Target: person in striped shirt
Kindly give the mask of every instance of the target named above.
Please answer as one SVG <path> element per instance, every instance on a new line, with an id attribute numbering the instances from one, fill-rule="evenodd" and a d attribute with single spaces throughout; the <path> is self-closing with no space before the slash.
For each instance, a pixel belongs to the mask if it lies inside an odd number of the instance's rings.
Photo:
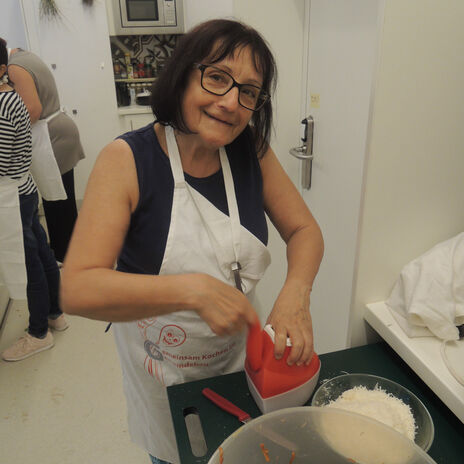
<path id="1" fill-rule="evenodd" d="M 31 123 L 28 111 L 22 99 L 9 84 L 7 73 L 8 53 L 5 40 L 0 39 L 0 179 L 6 177 L 20 181 L 18 187 L 20 212 L 23 233 L 24 253 L 27 277 L 27 299 L 29 314 L 29 324 L 27 333 L 1 354 L 5 361 L 18 361 L 52 347 L 54 343 L 49 327 L 60 331 L 68 327 L 60 308 L 58 299 L 60 280 L 60 272 L 53 253 L 48 245 L 46 233 L 39 221 L 38 212 L 38 194 L 36 185 L 29 171 L 32 158 L 32 146 Z"/>

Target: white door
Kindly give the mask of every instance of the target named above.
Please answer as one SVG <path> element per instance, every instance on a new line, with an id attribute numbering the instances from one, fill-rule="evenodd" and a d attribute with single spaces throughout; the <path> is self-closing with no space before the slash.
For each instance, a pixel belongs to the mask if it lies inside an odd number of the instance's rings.
<path id="1" fill-rule="evenodd" d="M 356 255 L 366 149 L 372 86 L 376 60 L 380 11 L 383 4 L 382 0 L 312 0 L 307 2 L 305 37 L 307 43 L 303 57 L 307 71 L 304 80 L 303 96 L 306 103 L 302 109 L 302 118 L 311 115 L 314 119 L 313 157 L 311 187 L 308 191 L 302 187 L 300 179 L 293 179 L 300 186 L 303 197 L 321 226 L 325 242 L 325 255 L 311 295 L 311 311 L 313 319 L 316 352 L 323 353 L 346 348 L 348 344 L 350 309 Z"/>

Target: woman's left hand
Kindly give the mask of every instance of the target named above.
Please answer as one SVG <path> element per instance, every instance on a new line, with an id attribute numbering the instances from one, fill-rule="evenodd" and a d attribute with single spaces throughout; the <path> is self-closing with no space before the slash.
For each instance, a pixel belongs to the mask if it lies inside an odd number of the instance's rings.
<path id="1" fill-rule="evenodd" d="M 289 365 L 298 364 L 296 365 L 309 364 L 313 355 L 313 335 L 311 315 L 309 311 L 310 291 L 308 287 L 296 284 L 286 283 L 282 289 L 266 322 L 272 325 L 275 332 L 275 355 L 276 359 L 280 359 L 283 355 L 286 345 L 287 337 L 290 337 L 292 347 L 287 362 Z"/>

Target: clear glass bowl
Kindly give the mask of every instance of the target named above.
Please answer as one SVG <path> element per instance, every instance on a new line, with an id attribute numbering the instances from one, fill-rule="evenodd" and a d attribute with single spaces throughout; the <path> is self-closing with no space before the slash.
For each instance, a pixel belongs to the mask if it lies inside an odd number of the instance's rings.
<path id="1" fill-rule="evenodd" d="M 385 378 L 373 375 L 363 374 L 348 374 L 335 377 L 325 382 L 317 389 L 312 398 L 311 406 L 326 406 L 329 402 L 334 401 L 345 391 L 357 386 L 363 386 L 370 390 L 378 387 L 398 398 L 410 407 L 415 421 L 416 427 L 415 443 L 424 450 L 428 451 L 434 439 L 434 427 L 432 419 L 427 409 L 417 396 L 401 385 Z"/>
<path id="2" fill-rule="evenodd" d="M 302 463 L 347 464 L 351 463 L 366 464 L 436 464 L 432 458 L 413 442 L 392 428 L 366 416 L 339 409 L 304 406 L 284 409 L 265 414 L 243 425 L 226 439 L 210 458 L 209 464 L 231 463 L 252 464 L 274 464 Z"/>

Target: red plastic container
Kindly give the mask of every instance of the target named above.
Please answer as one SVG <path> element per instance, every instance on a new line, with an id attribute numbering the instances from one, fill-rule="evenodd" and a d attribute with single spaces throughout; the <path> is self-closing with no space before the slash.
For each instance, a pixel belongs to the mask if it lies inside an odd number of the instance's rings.
<path id="1" fill-rule="evenodd" d="M 309 365 L 296 365 L 288 366 L 287 361 L 291 348 L 291 343 L 288 338 L 283 357 L 278 361 L 274 356 L 274 341 L 275 333 L 271 326 L 267 324 L 262 331 L 258 321 L 249 331 L 247 343 L 247 356 L 245 362 L 245 369 L 247 381 L 251 393 L 261 411 L 265 413 L 284 408 L 304 405 L 310 397 L 317 383 L 321 364 L 317 354 L 314 354 Z"/>

